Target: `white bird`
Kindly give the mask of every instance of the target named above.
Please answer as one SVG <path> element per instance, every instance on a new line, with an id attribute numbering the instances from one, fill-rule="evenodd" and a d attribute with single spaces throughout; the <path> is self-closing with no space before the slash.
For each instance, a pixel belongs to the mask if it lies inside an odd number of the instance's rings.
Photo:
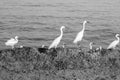
<path id="1" fill-rule="evenodd" d="M 63 34 L 63 30 L 65 27 L 66 26 L 61 26 L 60 30 L 61 32 L 60 36 L 55 39 L 49 47 L 49 49 L 54 48 L 58 47 L 57 46 L 60 42 L 62 38 Z"/>
<path id="2" fill-rule="evenodd" d="M 22 44 L 21 46 L 20 44 L 20 48 L 23 48 Z"/>
<path id="3" fill-rule="evenodd" d="M 81 41 L 83 37 L 85 29 L 85 25 L 87 22 L 88 21 L 84 21 L 83 24 L 83 28 L 77 35 L 73 42 L 75 44 L 79 43 L 77 42 L 80 41 Z"/>
<path id="4" fill-rule="evenodd" d="M 44 48 L 46 46 L 44 44 L 40 47 Z"/>
<path id="5" fill-rule="evenodd" d="M 102 46 L 98 47 L 100 48 L 96 48 L 96 51 L 101 51 L 102 50 Z"/>
<path id="6" fill-rule="evenodd" d="M 93 42 L 90 42 L 89 46 L 90 48 L 91 51 L 93 48 L 92 46 Z"/>
<path id="7" fill-rule="evenodd" d="M 119 34 L 117 34 L 114 36 L 118 39 L 116 40 L 115 40 L 106 48 L 109 49 L 113 49 L 111 48 L 115 49 L 115 48 L 119 43 L 120 38 L 119 40 Z"/>
<path id="8" fill-rule="evenodd" d="M 10 39 L 6 42 L 5 43 L 6 46 L 11 46 L 13 50 L 15 44 L 19 43 L 18 42 L 18 36 L 15 36 L 15 39 L 13 38 Z"/>
<path id="9" fill-rule="evenodd" d="M 91 52 L 95 52 L 96 50 L 96 48 L 91 45 L 96 44 L 94 42 L 90 42 L 89 47 Z"/>
<path id="10" fill-rule="evenodd" d="M 66 44 L 64 42 L 62 46 L 64 49 L 66 46 Z"/>

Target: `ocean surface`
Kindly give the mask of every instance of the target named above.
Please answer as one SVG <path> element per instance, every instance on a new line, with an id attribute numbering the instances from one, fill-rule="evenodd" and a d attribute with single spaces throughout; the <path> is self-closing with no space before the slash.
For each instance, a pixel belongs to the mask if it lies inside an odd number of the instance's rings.
<path id="1" fill-rule="evenodd" d="M 0 49 L 5 48 L 7 48 L 4 43 L 9 39 L 13 37 L 13 39 L 16 35 L 19 36 L 19 42 L 16 46 L 16 47 L 21 45 L 28 46 L 40 46 L 44 44 L 45 45 L 49 46 L 55 38 L 59 36 L 60 32 L 60 27 L 64 25 L 66 27 L 64 31 L 64 34 L 59 46 L 62 46 L 64 42 L 67 46 L 72 46 L 70 47 L 76 46 L 73 42 L 74 38 L 75 38 L 77 33 L 82 29 L 82 24 L 85 19 L 91 23 L 87 23 L 83 40 L 79 43 L 83 46 L 88 48 L 90 42 L 94 42 L 97 44 L 93 47 L 97 47 L 101 46 L 105 48 L 115 39 L 115 34 L 118 33 L 120 34 L 120 0 L 0 0 Z"/>

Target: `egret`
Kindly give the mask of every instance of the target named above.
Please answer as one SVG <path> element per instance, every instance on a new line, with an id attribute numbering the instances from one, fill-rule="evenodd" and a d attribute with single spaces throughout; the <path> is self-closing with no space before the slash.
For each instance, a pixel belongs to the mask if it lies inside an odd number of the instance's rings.
<path id="1" fill-rule="evenodd" d="M 96 51 L 101 51 L 102 50 L 102 46 L 100 46 L 100 47 L 95 49 L 96 48 L 93 49 L 92 45 L 96 43 L 90 42 L 89 47 L 90 45 L 90 50 L 94 49 L 93 50 L 93 51 L 98 52 Z"/>
<path id="2" fill-rule="evenodd" d="M 40 47 L 44 48 L 46 46 L 44 44 Z"/>
<path id="3" fill-rule="evenodd" d="M 115 40 L 106 48 L 109 49 L 115 49 L 115 48 L 119 43 L 119 34 L 117 34 L 114 36 L 118 39 L 116 40 Z"/>
<path id="4" fill-rule="evenodd" d="M 58 47 L 57 46 L 60 42 L 62 38 L 63 34 L 63 30 L 65 27 L 66 26 L 61 26 L 60 30 L 61 32 L 60 36 L 55 39 L 49 47 L 49 49 L 54 48 Z"/>
<path id="5" fill-rule="evenodd" d="M 18 36 L 15 36 L 15 38 L 12 38 L 10 39 L 6 42 L 5 43 L 6 46 L 11 46 L 13 50 L 14 46 L 14 45 L 18 43 Z"/>
<path id="6" fill-rule="evenodd" d="M 89 47 L 90 47 L 90 51 L 88 52 L 92 53 L 96 51 L 95 48 L 94 46 L 94 49 L 92 45 L 96 43 L 90 42 Z"/>
<path id="7" fill-rule="evenodd" d="M 88 52 L 92 54 L 90 54 L 92 58 L 98 58 L 96 57 L 100 54 L 99 50 L 100 51 L 102 47 L 100 45 L 100 48 L 95 48 L 94 46 L 94 49 L 92 45 L 96 43 L 92 42 L 90 42 L 89 47 L 90 45 L 90 50 Z"/>
<path id="8" fill-rule="evenodd" d="M 90 48 L 91 51 L 93 48 L 92 46 L 93 42 L 90 42 L 89 46 Z"/>
<path id="9" fill-rule="evenodd" d="M 83 24 L 83 28 L 77 35 L 73 42 L 75 44 L 76 44 L 80 41 L 82 40 L 84 33 L 85 29 L 85 25 L 87 22 L 88 21 L 84 21 Z"/>
<path id="10" fill-rule="evenodd" d="M 102 50 L 102 46 L 98 47 L 100 48 L 96 48 L 96 51 L 101 51 Z"/>
<path id="11" fill-rule="evenodd" d="M 22 44 L 21 46 L 20 44 L 20 48 L 23 48 Z"/>
<path id="12" fill-rule="evenodd" d="M 66 43 L 63 43 L 62 48 L 65 48 L 66 47 Z"/>

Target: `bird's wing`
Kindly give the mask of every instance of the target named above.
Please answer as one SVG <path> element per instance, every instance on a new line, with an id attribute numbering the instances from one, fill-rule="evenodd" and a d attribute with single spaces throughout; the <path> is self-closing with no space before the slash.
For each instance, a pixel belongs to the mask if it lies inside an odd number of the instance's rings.
<path id="1" fill-rule="evenodd" d="M 60 41 L 60 37 L 57 37 L 52 43 L 49 48 L 50 48 L 54 47 L 58 45 Z"/>
<path id="2" fill-rule="evenodd" d="M 116 40 L 114 41 L 109 45 L 107 49 L 114 48 L 118 43 L 118 41 Z"/>
<path id="3" fill-rule="evenodd" d="M 78 41 L 82 41 L 81 40 L 83 36 L 83 32 L 79 32 L 76 37 L 74 41 L 74 42 Z"/>
<path id="4" fill-rule="evenodd" d="M 14 42 L 15 40 L 16 39 L 12 38 L 7 41 L 8 42 Z"/>

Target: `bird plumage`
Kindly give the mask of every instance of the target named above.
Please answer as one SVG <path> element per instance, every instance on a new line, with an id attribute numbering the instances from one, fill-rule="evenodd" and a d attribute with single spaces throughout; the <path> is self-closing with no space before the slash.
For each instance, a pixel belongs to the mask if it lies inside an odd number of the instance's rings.
<path id="1" fill-rule="evenodd" d="M 96 52 L 96 48 L 92 46 L 94 45 L 92 44 L 96 44 L 94 42 L 90 42 L 89 47 L 89 52 L 91 53 Z"/>
<path id="2" fill-rule="evenodd" d="M 89 47 L 91 51 L 93 48 L 92 46 L 93 42 L 90 42 Z"/>
<path id="3" fill-rule="evenodd" d="M 60 29 L 61 32 L 60 36 L 55 39 L 49 47 L 49 49 L 54 48 L 58 47 L 57 46 L 60 42 L 62 38 L 63 34 L 63 28 L 65 28 L 65 26 L 62 26 Z"/>
<path id="4" fill-rule="evenodd" d="M 84 21 L 83 24 L 83 28 L 77 35 L 73 42 L 73 43 L 77 44 L 79 40 L 80 41 L 81 41 L 83 37 L 85 28 L 85 23 L 86 25 L 87 21 Z"/>
<path id="5" fill-rule="evenodd" d="M 115 49 L 115 48 L 119 43 L 119 34 L 117 34 L 114 36 L 118 39 L 116 40 L 115 40 L 106 48 L 109 49 Z"/>
<path id="6" fill-rule="evenodd" d="M 7 46 L 11 46 L 13 50 L 15 44 L 19 43 L 18 42 L 18 36 L 16 36 L 14 40 L 14 38 L 12 38 L 6 41 L 8 42 L 5 42 L 6 47 Z"/>

